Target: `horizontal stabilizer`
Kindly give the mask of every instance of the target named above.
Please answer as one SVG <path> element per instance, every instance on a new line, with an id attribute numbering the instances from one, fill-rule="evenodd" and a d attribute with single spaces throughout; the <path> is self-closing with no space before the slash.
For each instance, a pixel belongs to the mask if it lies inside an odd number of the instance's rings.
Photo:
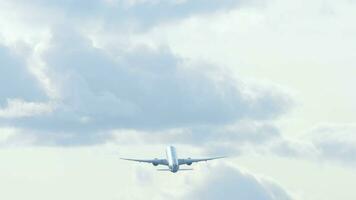
<path id="1" fill-rule="evenodd" d="M 169 169 L 157 169 L 157 171 L 172 171 Z M 192 170 L 194 169 L 179 169 L 179 171 L 187 171 Z"/>

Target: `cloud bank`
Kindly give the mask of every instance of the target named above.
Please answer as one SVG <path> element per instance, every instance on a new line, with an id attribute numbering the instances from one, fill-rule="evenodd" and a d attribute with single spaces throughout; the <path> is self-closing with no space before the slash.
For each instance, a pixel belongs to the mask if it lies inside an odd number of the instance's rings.
<path id="1" fill-rule="evenodd" d="M 87 135 L 88 137 L 114 129 L 161 130 L 183 128 L 200 130 L 203 126 L 213 128 L 233 124 L 241 120 L 267 120 L 276 118 L 288 110 L 291 104 L 291 100 L 288 95 L 278 90 L 250 87 L 218 67 L 204 63 L 192 64 L 172 54 L 168 47 L 155 49 L 145 46 L 124 46 L 114 49 L 101 48 L 94 45 L 93 41 L 69 27 L 61 27 L 53 30 L 46 48 L 38 55 L 45 67 L 46 75 L 60 96 L 56 98 L 47 97 L 37 104 L 22 103 L 21 110 L 32 113 L 17 113 L 16 108 L 21 100 L 9 102 L 2 111 L 2 116 L 18 116 L 18 119 L 2 120 L 4 124 L 23 128 L 38 132 L 40 136 L 46 132 L 70 134 L 69 140 L 73 140 L 72 136 L 80 138 L 78 143 Z M 23 62 L 18 70 L 23 73 L 30 68 Z M 25 97 L 36 99 L 38 95 L 34 93 Z M 202 140 L 212 134 L 200 134 Z M 17 88 L 11 90 L 20 94 L 22 90 Z M 9 76 L 5 72 L 1 77 L 5 78 Z M 35 79 L 27 85 L 35 84 Z M 3 98 L 7 98 L 8 94 L 4 94 Z M 21 95 L 13 97 L 21 99 Z M 104 138 L 106 134 L 98 134 Z"/>
<path id="2" fill-rule="evenodd" d="M 207 200 L 224 199 L 230 200 L 235 199 L 264 200 L 289 200 L 293 199 L 290 194 L 276 184 L 267 180 L 257 178 L 249 174 L 244 173 L 239 170 L 226 166 L 222 165 L 221 166 L 217 166 L 210 170 L 210 174 L 203 180 L 201 184 L 196 187 L 198 188 L 193 188 L 190 193 L 183 197 L 183 199 L 198 199 L 196 200 L 205 199 Z"/>
<path id="3" fill-rule="evenodd" d="M 333 160 L 348 164 L 355 165 L 356 163 L 356 141 L 355 137 L 356 133 L 356 128 L 355 124 L 323 124 L 313 129 L 309 135 L 308 133 L 308 137 L 319 152 L 321 158 L 328 160 Z"/>

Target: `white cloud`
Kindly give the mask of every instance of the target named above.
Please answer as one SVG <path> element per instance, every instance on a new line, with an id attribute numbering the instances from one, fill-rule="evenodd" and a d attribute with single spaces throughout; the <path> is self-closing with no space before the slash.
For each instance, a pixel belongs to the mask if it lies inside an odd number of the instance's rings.
<path id="1" fill-rule="evenodd" d="M 193 165 L 194 171 L 184 172 L 176 174 L 157 172 L 155 166 L 139 163 L 134 163 L 122 161 L 117 158 L 124 156 L 142 158 L 164 157 L 164 145 L 105 145 L 81 147 L 26 147 L 19 145 L 14 148 L 1 148 L 0 153 L 3 162 L 0 168 L 0 186 L 4 189 L 0 194 L 0 198 L 6 199 L 19 200 L 24 198 L 41 200 L 50 198 L 55 193 L 59 193 L 52 199 L 73 199 L 84 198 L 89 200 L 98 198 L 113 199 L 165 199 L 169 198 L 173 199 L 196 198 L 201 197 L 197 192 L 204 191 L 212 197 L 219 188 L 226 192 L 225 198 L 247 195 L 257 198 L 262 196 L 268 199 L 295 199 L 295 194 L 307 200 L 344 198 L 352 200 L 354 196 L 353 187 L 355 174 L 352 168 L 346 171 L 342 168 L 336 168 L 329 164 L 320 166 L 320 163 L 295 160 L 263 155 L 255 156 L 247 155 L 240 157 Z M 179 156 L 202 156 L 199 147 L 193 148 L 187 146 L 178 149 Z M 339 182 L 345 182 L 345 187 L 338 187 Z M 330 187 L 335 188 L 331 193 L 325 192 Z M 220 162 L 228 162 L 230 167 L 226 166 Z M 19 190 L 24 191 L 20 193 L 13 192 Z M 249 169 L 247 172 L 239 169 Z M 255 193 L 246 193 L 251 190 Z"/>
<path id="2" fill-rule="evenodd" d="M 0 127 L 0 147 L 2 148 L 7 147 L 5 148 L 19 147 L 21 148 L 25 146 L 30 146 L 36 143 L 36 138 L 32 135 L 28 134 L 24 134 L 24 133 L 28 132 L 15 127 L 9 127 L 3 126 L 5 127 Z"/>
<path id="3" fill-rule="evenodd" d="M 292 89 L 297 95 L 298 106 L 295 112 L 284 118 L 286 133 L 300 132 L 318 123 L 330 121 L 340 123 L 351 122 L 356 116 L 356 95 L 351 91 L 349 87 L 356 84 L 353 76 L 356 72 L 354 56 L 356 40 L 353 36 L 356 30 L 355 22 L 356 16 L 354 11 L 356 4 L 352 1 L 289 1 L 277 0 L 265 2 L 264 6 L 256 7 L 245 7 L 227 12 L 204 16 L 196 16 L 183 20 L 179 23 L 173 24 L 167 24 L 156 27 L 151 31 L 138 35 L 137 38 L 148 43 L 168 43 L 174 53 L 184 58 L 209 60 L 214 63 L 227 66 L 235 71 L 243 78 L 253 78 L 259 80 L 267 80 Z"/>
<path id="4" fill-rule="evenodd" d="M 0 108 L 0 118 L 14 118 L 29 117 L 37 115 L 45 115 L 50 113 L 54 111 L 55 108 L 54 105 L 45 103 L 27 102 L 24 101 L 20 99 L 8 99 L 6 107 L 2 108 Z"/>
<path id="5" fill-rule="evenodd" d="M 0 144 L 4 143 L 11 137 L 15 135 L 16 135 L 17 131 L 16 129 L 12 128 L 0 128 Z"/>
<path id="6" fill-rule="evenodd" d="M 277 128 L 272 123 L 253 121 L 241 121 L 232 125 L 220 126 L 203 126 L 190 128 L 190 127 L 170 129 L 156 130 L 151 131 L 147 130 L 123 129 L 118 129 L 110 131 L 110 136 L 104 140 L 108 143 L 111 143 L 127 145 L 127 144 L 140 145 L 144 144 L 169 145 L 184 145 L 199 146 L 206 154 L 215 156 L 217 155 L 234 156 L 245 153 L 259 152 L 270 145 L 275 143 L 283 139 Z"/>
<path id="7" fill-rule="evenodd" d="M 96 146 L 77 148 L 63 148 L 59 147 L 51 148 L 46 147 L 28 148 L 15 148 L 1 149 L 0 153 L 3 162 L 0 168 L 0 185 L 3 190 L 0 194 L 1 199 L 19 200 L 24 198 L 42 200 L 50 198 L 55 200 L 64 199 L 72 200 L 77 199 L 85 199 L 92 200 L 100 198 L 109 199 L 181 199 L 195 197 L 197 191 L 210 189 L 212 195 L 215 190 L 212 186 L 222 187 L 222 185 L 214 185 L 226 179 L 226 188 L 229 189 L 225 196 L 226 199 L 246 195 L 252 197 L 264 197 L 271 199 L 290 199 L 286 191 L 276 184 L 264 178 L 259 178 L 248 173 L 244 173 L 237 169 L 223 165 L 209 165 L 203 164 L 194 166 L 195 171 L 187 172 L 181 172 L 177 174 L 162 172 L 157 172 L 155 166 L 126 162 L 118 159 L 118 151 L 122 156 L 135 153 L 148 155 L 153 152 L 163 150 L 153 146 L 141 145 L 138 149 L 121 146 Z M 15 192 L 21 190 L 22 192 Z"/>
<path id="8" fill-rule="evenodd" d="M 196 200 L 204 199 L 208 200 L 221 199 L 221 198 L 229 200 L 230 199 L 268 200 L 284 200 L 293 199 L 290 194 L 283 189 L 277 184 L 263 179 L 258 178 L 250 174 L 244 173 L 237 169 L 236 169 L 222 165 L 219 165 L 209 170 L 209 176 L 207 173 L 200 184 L 198 184 L 197 188 L 193 188 L 191 192 L 182 198 Z"/>

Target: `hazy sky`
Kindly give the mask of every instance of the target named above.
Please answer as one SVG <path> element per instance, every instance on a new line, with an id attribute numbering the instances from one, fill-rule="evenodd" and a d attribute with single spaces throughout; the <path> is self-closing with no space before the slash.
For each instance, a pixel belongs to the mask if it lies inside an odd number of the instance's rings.
<path id="1" fill-rule="evenodd" d="M 356 0 L 304 0 L 296 1 L 274 0 L 100 0 L 74 1 L 32 0 L 0 0 L 0 199 L 17 200 L 140 199 L 188 199 L 315 200 L 356 199 L 356 94 L 354 90 L 356 83 Z M 151 158 L 163 158 L 165 145 L 176 145 L 180 157 L 199 157 L 229 155 L 228 159 L 193 165 L 195 170 L 176 174 L 157 172 L 153 166 L 122 161 L 118 157 Z"/>

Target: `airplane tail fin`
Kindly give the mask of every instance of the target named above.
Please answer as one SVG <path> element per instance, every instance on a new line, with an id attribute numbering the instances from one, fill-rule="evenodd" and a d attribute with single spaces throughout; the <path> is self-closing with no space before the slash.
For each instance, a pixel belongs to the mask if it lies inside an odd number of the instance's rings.
<path id="1" fill-rule="evenodd" d="M 157 169 L 157 171 L 171 171 L 168 169 Z"/>
<path id="2" fill-rule="evenodd" d="M 170 171 L 170 169 L 157 169 L 157 171 Z M 179 171 L 187 171 L 192 170 L 194 169 L 179 169 Z"/>

